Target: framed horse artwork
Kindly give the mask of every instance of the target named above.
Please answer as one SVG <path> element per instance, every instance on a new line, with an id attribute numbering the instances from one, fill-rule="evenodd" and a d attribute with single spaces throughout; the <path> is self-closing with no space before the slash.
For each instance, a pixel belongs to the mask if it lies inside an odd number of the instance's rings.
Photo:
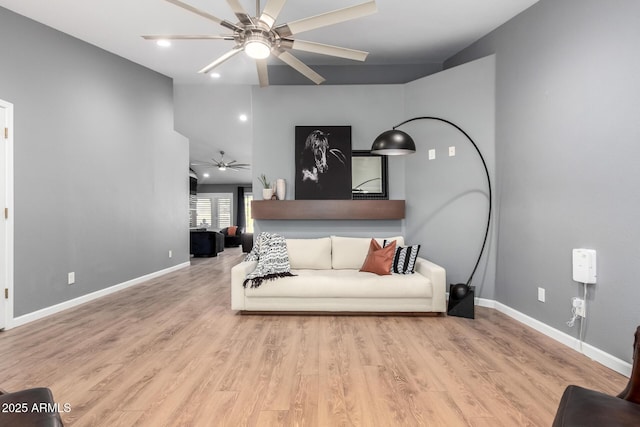
<path id="1" fill-rule="evenodd" d="M 295 156 L 296 166 L 295 189 L 295 198 L 302 200 L 316 199 L 329 200 L 352 199 L 352 171 L 351 126 L 295 126 Z"/>

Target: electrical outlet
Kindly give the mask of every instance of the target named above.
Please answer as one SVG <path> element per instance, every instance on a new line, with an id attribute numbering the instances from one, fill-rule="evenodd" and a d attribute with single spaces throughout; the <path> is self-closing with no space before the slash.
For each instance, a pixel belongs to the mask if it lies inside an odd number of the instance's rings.
<path id="1" fill-rule="evenodd" d="M 546 293 L 544 288 L 540 287 L 538 287 L 538 301 L 542 302 L 544 303 L 546 299 Z"/>
<path id="2" fill-rule="evenodd" d="M 169 250 L 168 256 L 170 257 L 168 258 L 172 258 L 172 250 Z"/>
<path id="3" fill-rule="evenodd" d="M 576 315 L 583 317 L 583 318 L 586 317 L 586 313 L 585 302 L 583 299 L 576 297 L 575 296 L 572 300 L 572 306 L 575 310 Z"/>
<path id="4" fill-rule="evenodd" d="M 435 149 L 432 149 L 428 150 L 428 159 L 430 160 L 434 160 L 436 157 L 436 153 Z"/>
<path id="5" fill-rule="evenodd" d="M 450 146 L 449 149 L 449 156 L 452 157 L 456 155 L 456 151 L 455 146 Z"/>
<path id="6" fill-rule="evenodd" d="M 68 275 L 68 285 L 71 285 L 75 283 L 75 272 L 69 272 Z"/>

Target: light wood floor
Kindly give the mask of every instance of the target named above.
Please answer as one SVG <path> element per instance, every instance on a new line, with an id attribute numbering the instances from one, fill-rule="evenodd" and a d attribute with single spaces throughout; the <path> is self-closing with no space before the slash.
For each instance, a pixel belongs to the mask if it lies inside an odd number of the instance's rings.
<path id="1" fill-rule="evenodd" d="M 238 250 L 226 250 L 216 258 L 196 260 L 187 268 L 34 323 L 0 333 L 0 387 L 11 390 L 37 386 L 50 386 L 58 403 L 69 403 L 72 411 L 62 414 L 66 426 L 290 426 L 294 425 L 317 426 L 550 426 L 564 386 L 573 383 L 610 393 L 622 391 L 626 378 L 493 310 L 478 308 L 475 320 L 450 317 L 239 315 L 229 309 L 229 268 L 243 258 Z"/>

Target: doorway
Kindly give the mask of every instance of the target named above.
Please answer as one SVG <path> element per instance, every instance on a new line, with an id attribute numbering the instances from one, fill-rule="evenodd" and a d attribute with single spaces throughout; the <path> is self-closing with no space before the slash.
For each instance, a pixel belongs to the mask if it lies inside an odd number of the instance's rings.
<path id="1" fill-rule="evenodd" d="M 198 221 L 198 226 L 201 226 L 201 222 L 204 218 L 210 225 L 207 227 L 217 231 L 235 224 L 233 206 L 233 193 L 198 193 L 198 207 L 197 211 Z"/>
<path id="2" fill-rule="evenodd" d="M 0 329 L 8 328 L 13 317 L 13 105 L 0 99 L 0 141 L 2 145 L 0 149 L 0 292 Z"/>

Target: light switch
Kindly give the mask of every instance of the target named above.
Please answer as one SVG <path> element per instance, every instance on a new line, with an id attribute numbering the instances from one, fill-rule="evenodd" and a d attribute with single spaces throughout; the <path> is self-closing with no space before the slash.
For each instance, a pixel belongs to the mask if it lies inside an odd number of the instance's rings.
<path id="1" fill-rule="evenodd" d="M 451 157 L 455 156 L 456 153 L 455 146 L 450 146 L 449 149 L 449 156 Z"/>
<path id="2" fill-rule="evenodd" d="M 435 149 L 430 149 L 428 152 L 428 156 L 429 160 L 434 160 L 436 157 L 436 153 Z"/>

